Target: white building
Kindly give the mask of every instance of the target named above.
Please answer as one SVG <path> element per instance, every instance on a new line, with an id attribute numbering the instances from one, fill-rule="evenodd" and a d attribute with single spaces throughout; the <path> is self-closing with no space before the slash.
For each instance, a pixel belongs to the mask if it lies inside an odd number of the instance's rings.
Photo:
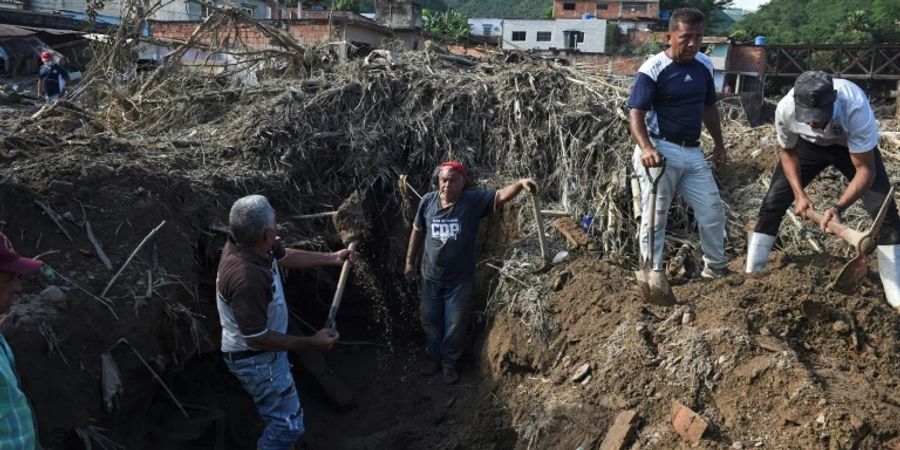
<path id="1" fill-rule="evenodd" d="M 502 36 L 503 19 L 499 18 L 469 18 L 468 22 L 471 34 L 477 36 Z"/>
<path id="2" fill-rule="evenodd" d="M 503 21 L 502 26 L 503 37 L 502 48 L 506 50 L 536 50 L 549 51 L 554 50 L 571 51 L 575 50 L 585 53 L 601 53 L 605 52 L 607 21 L 602 19 L 587 19 L 526 20 L 510 19 Z"/>

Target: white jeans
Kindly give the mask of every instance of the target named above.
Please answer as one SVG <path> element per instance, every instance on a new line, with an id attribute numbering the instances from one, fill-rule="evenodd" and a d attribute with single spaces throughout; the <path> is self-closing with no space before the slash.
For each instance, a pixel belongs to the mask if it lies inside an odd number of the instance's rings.
<path id="1" fill-rule="evenodd" d="M 693 211 L 698 224 L 704 263 L 709 267 L 715 269 L 725 268 L 727 261 L 725 255 L 725 210 L 711 169 L 699 147 L 683 147 L 667 141 L 654 139 L 657 150 L 667 159 L 666 170 L 659 182 L 656 206 L 653 267 L 658 270 L 665 269 L 663 254 L 667 214 L 675 193 L 679 193 Z M 642 217 L 640 233 L 640 246 L 642 258 L 646 258 L 648 245 L 647 220 L 649 214 L 648 201 L 652 185 L 640 160 L 641 149 L 636 145 L 633 157 L 633 165 L 641 186 Z M 654 167 L 650 173 L 655 176 L 659 169 Z"/>

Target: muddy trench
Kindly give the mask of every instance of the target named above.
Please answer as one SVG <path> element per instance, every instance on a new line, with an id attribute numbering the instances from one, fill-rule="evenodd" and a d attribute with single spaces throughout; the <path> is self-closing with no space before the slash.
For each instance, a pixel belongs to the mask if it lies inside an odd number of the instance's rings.
<path id="1" fill-rule="evenodd" d="M 17 328 L 7 335 L 17 355 L 22 382 L 35 408 L 42 443 L 49 449 L 81 449 L 88 442 L 130 449 L 252 449 L 264 426 L 251 400 L 223 362 L 219 350 L 220 330 L 214 292 L 216 265 L 226 238 L 223 226 L 229 204 L 243 193 L 228 189 L 213 196 L 188 186 L 139 174 L 125 185 L 73 196 L 63 192 L 36 192 L 22 185 L 1 191 L 3 217 L 16 217 L 4 230 L 15 236 L 24 255 L 72 245 L 31 201 L 40 199 L 55 209 L 80 215 L 81 203 L 88 205 L 85 217 L 129 215 L 127 220 L 93 220 L 113 259 L 119 262 L 149 226 L 164 218 L 172 225 L 162 230 L 156 245 L 136 258 L 135 269 L 122 281 L 131 293 L 118 296 L 109 310 L 63 280 L 28 280 L 16 308 Z M 485 323 L 483 310 L 494 273 L 480 267 L 469 346 L 463 360 L 463 380 L 456 386 L 445 386 L 438 377 L 426 378 L 417 373 L 425 342 L 419 323 L 417 289 L 401 279 L 409 228 L 403 215 L 412 218 L 415 202 L 401 206 L 389 191 L 367 196 L 366 207 L 371 229 L 359 249 L 361 260 L 353 272 L 337 319 L 342 341 L 331 352 L 290 355 L 304 410 L 307 431 L 299 448 L 511 448 L 517 440 L 498 398 L 482 396 L 492 390 L 479 362 Z M 285 273 L 284 284 L 291 311 L 290 333 L 310 334 L 324 324 L 339 274 L 339 267 Z M 330 219 L 292 220 L 290 199 L 269 195 L 279 215 L 280 234 L 287 245 L 325 252 L 344 247 Z M 84 239 L 75 235 L 75 248 L 46 255 L 48 264 L 91 293 L 101 289 L 107 277 Z M 515 237 L 505 222 L 512 212 L 485 221 L 480 246 L 481 256 L 501 253 Z M 103 368 L 99 356 L 106 351 L 116 363 L 124 387 L 109 406 L 103 402 Z M 464 432 L 481 419 L 474 411 L 485 408 L 497 432 L 487 435 Z M 147 297 L 144 273 L 167 274 L 167 285 L 149 281 L 156 289 Z M 309 201 L 306 210 L 340 204 L 340 195 L 332 200 Z M 61 291 L 65 301 L 53 302 L 47 293 L 47 283 Z M 122 245 L 113 245 L 109 236 L 121 236 Z M 485 239 L 491 235 L 503 235 L 503 239 Z"/>

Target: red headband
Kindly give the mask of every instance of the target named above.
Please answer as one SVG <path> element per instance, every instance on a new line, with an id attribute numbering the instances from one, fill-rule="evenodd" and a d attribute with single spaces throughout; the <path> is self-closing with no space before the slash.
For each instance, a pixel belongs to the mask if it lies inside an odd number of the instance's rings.
<path id="1" fill-rule="evenodd" d="M 455 171 L 461 175 L 465 178 L 467 178 L 467 172 L 464 166 L 460 162 L 456 161 L 446 161 L 439 166 L 439 170 L 449 169 Z"/>

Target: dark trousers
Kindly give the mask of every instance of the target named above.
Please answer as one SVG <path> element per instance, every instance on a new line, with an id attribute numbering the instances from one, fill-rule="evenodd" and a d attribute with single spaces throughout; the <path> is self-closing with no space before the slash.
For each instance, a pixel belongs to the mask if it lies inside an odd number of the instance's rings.
<path id="1" fill-rule="evenodd" d="M 813 144 L 800 138 L 796 150 L 799 158 L 801 183 L 804 188 L 827 167 L 832 166 L 842 173 L 849 182 L 857 172 L 851 161 L 848 147 L 836 145 L 825 147 Z M 786 210 L 795 200 L 793 193 L 780 163 L 779 163 L 771 180 L 770 186 L 762 204 L 755 232 L 776 236 Z M 865 193 L 862 199 L 864 208 L 874 220 L 890 188 L 890 182 L 880 152 L 875 148 L 875 179 L 869 191 Z M 900 244 L 900 218 L 895 204 L 892 200 L 877 239 L 877 245 L 893 245 Z M 819 205 L 820 209 L 825 209 L 824 205 Z"/>
<path id="2" fill-rule="evenodd" d="M 421 318 L 426 337 L 426 352 L 429 357 L 440 361 L 443 367 L 456 368 L 459 359 L 465 348 L 471 305 L 473 280 L 448 284 L 423 279 L 421 286 Z"/>

